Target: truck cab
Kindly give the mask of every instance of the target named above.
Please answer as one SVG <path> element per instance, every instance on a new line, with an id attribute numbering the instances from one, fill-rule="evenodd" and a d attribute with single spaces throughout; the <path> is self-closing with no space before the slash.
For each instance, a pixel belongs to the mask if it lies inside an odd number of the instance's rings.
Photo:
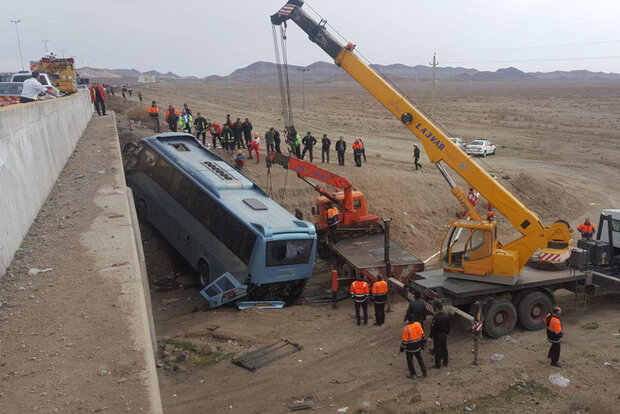
<path id="1" fill-rule="evenodd" d="M 328 228 L 327 219 L 327 209 L 332 201 L 324 196 L 319 196 L 317 199 L 316 209 L 314 210 L 315 220 L 315 226 L 317 230 L 325 230 Z M 368 216 L 368 211 L 367 202 L 362 192 L 358 191 L 352 191 L 353 206 L 357 214 L 361 217 Z M 337 192 L 333 194 L 336 199 L 342 202 L 344 199 L 344 192 Z"/>

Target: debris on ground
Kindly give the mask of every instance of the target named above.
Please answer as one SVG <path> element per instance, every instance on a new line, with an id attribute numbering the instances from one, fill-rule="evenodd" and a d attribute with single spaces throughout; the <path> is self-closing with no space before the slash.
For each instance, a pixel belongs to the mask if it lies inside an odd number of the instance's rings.
<path id="1" fill-rule="evenodd" d="M 296 400 L 291 403 L 288 407 L 290 411 L 297 411 L 309 409 L 314 409 L 319 407 L 316 407 L 317 399 L 313 396 L 308 396 L 301 400 Z"/>
<path id="2" fill-rule="evenodd" d="M 493 354 L 490 358 L 492 362 L 499 362 L 499 361 L 503 360 L 504 356 L 503 354 Z"/>
<path id="3" fill-rule="evenodd" d="M 301 351 L 304 348 L 300 345 L 287 340 L 281 340 L 270 345 L 262 347 L 241 356 L 241 357 L 232 359 L 232 363 L 253 372 L 260 368 L 270 364 L 285 357 Z M 300 358 L 297 362 L 303 362 Z"/>
<path id="4" fill-rule="evenodd" d="M 28 275 L 32 275 L 32 276 L 36 275 L 40 273 L 44 273 L 54 270 L 51 268 L 40 269 L 36 268 L 30 268 L 28 271 Z"/>
<path id="5" fill-rule="evenodd" d="M 339 413 L 345 413 L 347 412 L 349 407 L 343 407 L 341 408 L 340 408 L 336 411 Z"/>
<path id="6" fill-rule="evenodd" d="M 566 387 L 570 384 L 570 380 L 567 378 L 558 373 L 554 373 L 556 374 L 551 374 L 549 377 L 549 381 L 553 384 L 562 388 Z"/>

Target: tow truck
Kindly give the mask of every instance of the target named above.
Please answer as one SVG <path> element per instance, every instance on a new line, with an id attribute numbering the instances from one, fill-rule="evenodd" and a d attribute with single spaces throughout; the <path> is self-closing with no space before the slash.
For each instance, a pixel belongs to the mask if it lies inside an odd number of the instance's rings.
<path id="1" fill-rule="evenodd" d="M 570 255 L 572 267 L 558 271 L 546 271 L 533 269 L 525 265 L 535 253 L 548 251 L 561 254 L 571 250 L 572 229 L 565 220 L 557 220 L 548 227 L 531 211 L 451 140 L 446 133 L 392 85 L 354 52 L 355 46 L 351 41 L 345 45 L 336 40 L 327 29 L 327 21 L 323 18 L 317 23 L 303 8 L 304 0 L 290 0 L 271 17 L 276 42 L 275 28 L 280 26 L 281 44 L 286 42 L 287 22 L 293 22 L 298 26 L 347 73 L 374 97 L 420 140 L 429 158 L 441 174 L 462 206 L 468 204 L 462 191 L 447 172 L 444 164 L 475 188 L 501 213 L 522 236 L 505 244 L 497 240 L 497 222 L 491 219 L 483 220 L 473 208 L 468 208 L 468 218 L 453 221 L 442 240 L 437 253 L 442 268 L 418 272 L 404 283 L 390 278 L 408 296 L 413 290 L 422 293 L 427 300 L 436 299 L 455 306 L 458 314 L 473 322 L 472 306 L 476 301 L 483 306 L 483 329 L 491 338 L 509 334 L 518 322 L 526 329 L 534 330 L 544 328 L 544 316 L 555 302 L 554 290 L 562 288 L 575 292 L 576 302 L 585 306 L 585 294 L 597 295 L 620 292 L 620 280 L 611 276 L 604 281 L 596 279 L 574 252 Z"/>
<path id="2" fill-rule="evenodd" d="M 391 276 L 402 282 L 409 280 L 415 272 L 424 270 L 424 263 L 396 242 L 390 239 L 383 222 L 378 215 L 369 214 L 367 200 L 362 192 L 353 189 L 353 185 L 344 177 L 336 175 L 309 162 L 274 152 L 266 157 L 267 168 L 277 165 L 296 173 L 299 178 L 315 189 L 319 194 L 316 200 L 316 206 L 312 208 L 318 239 L 317 252 L 320 258 L 333 260 L 341 280 L 354 279 L 359 273 L 372 282 Z M 340 219 L 337 225 L 338 243 L 331 243 L 328 237 L 329 231 L 327 220 L 327 210 L 332 203 L 337 206 L 340 212 Z M 308 180 L 313 179 L 342 190 L 332 194 L 323 187 Z"/>

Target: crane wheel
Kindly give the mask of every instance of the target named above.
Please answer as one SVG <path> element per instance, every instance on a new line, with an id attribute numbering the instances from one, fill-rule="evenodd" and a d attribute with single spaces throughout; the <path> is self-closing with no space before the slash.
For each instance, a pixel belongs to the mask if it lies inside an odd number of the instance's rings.
<path id="1" fill-rule="evenodd" d="M 517 312 L 515 307 L 509 300 L 503 299 L 493 301 L 486 306 L 483 325 L 484 332 L 491 338 L 498 338 L 507 335 L 513 331 L 517 321 Z"/>
<path id="2" fill-rule="evenodd" d="M 544 318 L 550 311 L 552 307 L 552 300 L 544 293 L 539 291 L 535 291 L 529 293 L 522 298 L 517 305 L 519 325 L 528 330 L 539 330 L 544 328 L 545 326 Z"/>

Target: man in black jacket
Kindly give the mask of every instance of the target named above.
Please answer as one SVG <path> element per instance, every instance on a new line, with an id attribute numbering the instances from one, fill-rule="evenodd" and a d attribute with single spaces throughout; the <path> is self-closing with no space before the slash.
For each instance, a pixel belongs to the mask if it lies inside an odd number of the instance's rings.
<path id="1" fill-rule="evenodd" d="M 196 139 L 200 140 L 200 135 L 202 135 L 202 142 L 203 146 L 206 146 L 206 135 L 207 123 L 206 119 L 202 116 L 200 112 L 198 112 L 197 115 L 196 119 L 194 121 L 194 125 L 196 129 Z"/>
<path id="2" fill-rule="evenodd" d="M 413 320 L 419 322 L 424 326 L 424 322 L 427 316 L 432 315 L 432 314 L 426 307 L 425 303 L 421 299 L 421 294 L 417 290 L 414 294 L 415 300 L 410 303 L 405 316 L 404 321 L 406 321 L 408 316 L 412 316 Z"/>
<path id="3" fill-rule="evenodd" d="M 251 134 L 253 127 L 252 123 L 250 122 L 248 118 L 246 118 L 242 125 L 243 132 L 245 143 L 248 147 L 249 147 L 252 136 Z"/>
<path id="4" fill-rule="evenodd" d="M 246 148 L 246 146 L 243 140 L 242 139 L 243 130 L 243 126 L 240 120 L 240 118 L 237 118 L 235 122 L 232 126 L 232 130 L 234 138 L 234 145 L 235 143 L 237 145 L 237 149 Z"/>
<path id="5" fill-rule="evenodd" d="M 310 160 L 310 162 L 313 162 L 313 147 L 317 142 L 315 138 L 311 135 L 311 131 L 308 131 L 306 136 L 302 139 L 302 143 L 304 147 L 302 152 L 301 159 L 303 160 L 305 157 L 306 152 L 309 152 Z"/>
<path id="6" fill-rule="evenodd" d="M 276 130 L 274 128 L 274 139 L 273 137 L 275 147 L 275 151 L 279 154 L 281 154 L 281 151 L 280 146 L 281 140 L 280 133 Z"/>
<path id="7" fill-rule="evenodd" d="M 345 159 L 344 154 L 346 150 L 346 143 L 344 140 L 343 136 L 340 136 L 338 141 L 337 141 L 335 145 L 335 149 L 337 152 L 339 165 L 344 166 L 344 161 Z"/>
<path id="8" fill-rule="evenodd" d="M 433 304 L 435 314 L 433 318 L 430 333 L 430 338 L 433 339 L 433 347 L 435 359 L 435 368 L 440 369 L 442 361 L 445 368 L 448 364 L 448 360 L 447 337 L 449 333 L 450 323 L 450 318 L 448 314 L 443 313 L 443 304 L 437 300 Z"/>
<path id="9" fill-rule="evenodd" d="M 321 152 L 322 159 L 322 163 L 325 163 L 326 158 L 327 159 L 327 163 L 329 163 L 329 152 L 331 144 L 331 140 L 327 137 L 327 134 L 323 134 L 322 143 L 322 154 Z"/>

